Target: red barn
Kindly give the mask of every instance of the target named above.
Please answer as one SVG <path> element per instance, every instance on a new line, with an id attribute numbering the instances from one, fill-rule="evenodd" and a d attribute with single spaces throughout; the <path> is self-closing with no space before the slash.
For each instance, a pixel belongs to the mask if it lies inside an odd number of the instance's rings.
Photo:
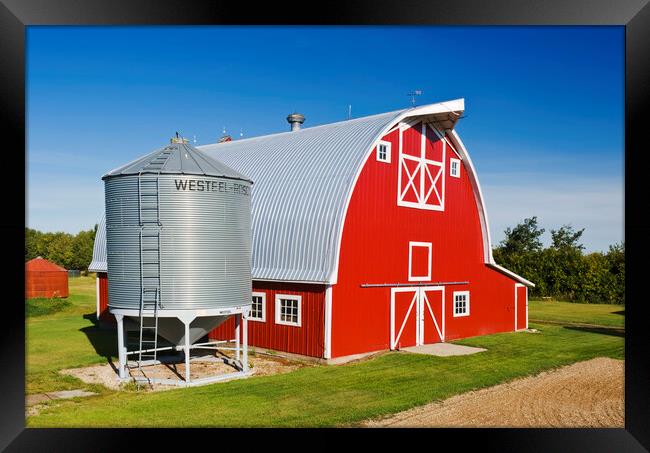
<path id="1" fill-rule="evenodd" d="M 197 147 L 208 154 L 254 180 L 252 195 L 252 244 L 253 306 L 249 319 L 248 340 L 251 346 L 335 361 L 377 351 L 527 328 L 527 288 L 534 284 L 496 264 L 492 256 L 487 215 L 478 179 L 467 150 L 454 128 L 464 109 L 464 101 L 460 99 L 308 128 L 299 128 L 304 118 L 296 114 L 288 116 L 293 131 Z M 234 323 L 231 319 L 210 333 L 212 338 L 228 339 L 234 336 Z"/>
<path id="2" fill-rule="evenodd" d="M 65 298 L 69 296 L 68 285 L 68 273 L 66 269 L 51 262 L 39 256 L 25 263 L 25 299 L 36 298 L 53 298 L 58 297 Z"/>

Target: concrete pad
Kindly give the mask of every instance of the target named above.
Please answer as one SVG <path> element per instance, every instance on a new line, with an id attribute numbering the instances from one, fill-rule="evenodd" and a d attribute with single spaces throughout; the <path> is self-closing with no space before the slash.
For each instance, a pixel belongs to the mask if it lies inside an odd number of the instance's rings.
<path id="1" fill-rule="evenodd" d="M 402 348 L 401 350 L 413 353 L 447 357 L 446 356 L 468 355 L 486 351 L 486 349 L 446 343 L 436 343 L 435 344 L 431 344 Z"/>
<path id="2" fill-rule="evenodd" d="M 78 397 L 84 397 L 94 395 L 98 393 L 79 390 L 69 390 L 66 391 L 49 392 L 45 394 L 52 399 L 66 399 Z"/>

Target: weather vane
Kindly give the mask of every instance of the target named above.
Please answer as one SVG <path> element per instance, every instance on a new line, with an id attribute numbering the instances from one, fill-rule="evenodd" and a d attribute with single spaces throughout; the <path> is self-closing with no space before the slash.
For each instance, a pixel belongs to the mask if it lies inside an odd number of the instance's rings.
<path id="1" fill-rule="evenodd" d="M 422 91 L 420 90 L 414 90 L 416 91 L 406 94 L 411 97 L 411 102 L 413 106 L 414 108 L 416 104 L 416 96 L 420 96 L 422 93 Z"/>

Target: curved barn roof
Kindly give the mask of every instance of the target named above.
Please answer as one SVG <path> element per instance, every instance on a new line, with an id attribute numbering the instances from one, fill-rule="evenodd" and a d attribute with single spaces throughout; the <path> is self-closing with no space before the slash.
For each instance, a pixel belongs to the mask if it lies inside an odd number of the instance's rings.
<path id="1" fill-rule="evenodd" d="M 435 120 L 445 129 L 451 129 L 464 109 L 464 101 L 461 99 L 396 111 L 288 132 L 196 147 L 208 155 L 236 169 L 254 180 L 255 186 L 252 191 L 252 269 L 253 279 L 335 283 L 339 243 L 348 203 L 358 175 L 370 152 L 380 138 L 397 122 L 409 117 L 426 116 Z"/>
<path id="2" fill-rule="evenodd" d="M 103 215 L 99 224 L 96 232 L 93 250 L 93 256 L 92 261 L 88 267 L 88 271 L 93 272 L 107 272 L 107 263 L 106 236 L 105 215 Z"/>
<path id="3" fill-rule="evenodd" d="M 252 194 L 252 278 L 258 280 L 272 280 L 331 283 L 336 283 L 339 244 L 348 203 L 357 178 L 371 150 L 379 139 L 397 122 L 410 117 L 427 117 L 437 122 L 442 129 L 452 129 L 464 108 L 464 100 L 457 100 L 432 104 L 287 132 L 227 142 L 198 146 L 198 150 L 255 181 Z M 101 219 L 96 239 L 93 260 L 88 270 L 106 271 L 105 218 Z M 110 172 L 106 176 L 140 167 L 146 159 L 140 158 L 125 166 Z"/>

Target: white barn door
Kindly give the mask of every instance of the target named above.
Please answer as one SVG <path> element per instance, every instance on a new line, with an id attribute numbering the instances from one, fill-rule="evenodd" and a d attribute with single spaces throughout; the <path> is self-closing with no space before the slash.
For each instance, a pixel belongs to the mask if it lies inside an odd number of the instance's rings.
<path id="1" fill-rule="evenodd" d="M 391 287 L 390 314 L 390 349 L 394 350 L 407 347 L 444 341 L 444 286 L 427 286 L 423 287 Z"/>

